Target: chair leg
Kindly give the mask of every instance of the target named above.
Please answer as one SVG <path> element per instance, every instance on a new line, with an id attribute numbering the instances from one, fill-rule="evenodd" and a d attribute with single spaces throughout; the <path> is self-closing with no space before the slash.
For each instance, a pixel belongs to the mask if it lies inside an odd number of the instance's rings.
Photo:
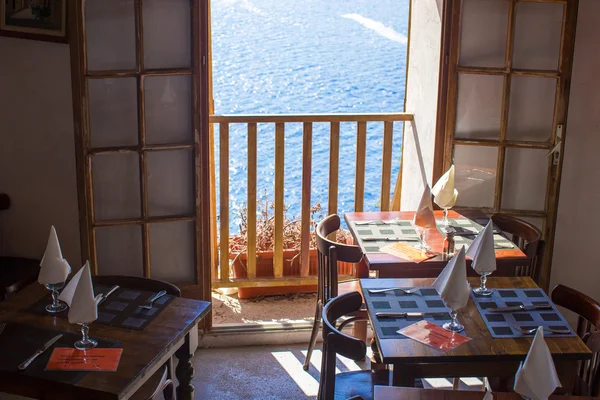
<path id="1" fill-rule="evenodd" d="M 316 342 L 320 327 L 322 310 L 322 305 L 320 301 L 317 301 L 316 309 L 313 326 L 310 339 L 306 357 L 303 367 L 304 371 L 308 371 L 310 364 L 310 359 Z"/>

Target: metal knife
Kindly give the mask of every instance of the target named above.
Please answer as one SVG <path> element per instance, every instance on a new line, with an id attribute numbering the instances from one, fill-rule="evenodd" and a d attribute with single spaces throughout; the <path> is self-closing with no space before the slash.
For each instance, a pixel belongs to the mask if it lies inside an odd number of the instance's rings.
<path id="1" fill-rule="evenodd" d="M 30 357 L 18 366 L 19 371 L 20 370 L 24 370 L 39 356 L 47 350 L 56 342 L 63 336 L 63 334 L 59 334 L 48 341 Z"/>
<path id="2" fill-rule="evenodd" d="M 98 305 L 99 305 L 103 302 L 113 293 L 121 287 L 119 285 L 115 285 L 104 295 L 103 296 L 101 300 L 99 301 Z"/>
<path id="3" fill-rule="evenodd" d="M 375 312 L 375 316 L 379 318 L 396 318 L 417 317 L 431 316 L 440 315 L 447 315 L 447 312 Z"/>
<path id="4" fill-rule="evenodd" d="M 403 241 L 401 242 L 408 241 L 419 241 L 419 238 L 396 237 L 376 236 L 370 236 L 366 237 L 361 237 L 362 241 L 366 242 L 373 241 Z"/>
<path id="5" fill-rule="evenodd" d="M 526 305 L 528 306 L 523 305 L 515 306 L 503 307 L 489 308 L 485 311 L 496 312 L 507 312 L 522 311 L 545 310 L 552 309 L 552 306 L 549 304 L 544 304 L 540 305 Z"/>

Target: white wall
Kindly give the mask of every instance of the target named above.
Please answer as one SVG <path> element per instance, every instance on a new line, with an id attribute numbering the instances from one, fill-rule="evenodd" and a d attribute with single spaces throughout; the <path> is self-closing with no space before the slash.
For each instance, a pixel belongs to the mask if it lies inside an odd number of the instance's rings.
<path id="1" fill-rule="evenodd" d="M 600 263 L 598 259 L 598 250 L 600 246 L 600 161 L 599 155 L 600 145 L 600 79 L 598 75 L 600 68 L 600 53 L 596 44 L 600 41 L 600 26 L 597 19 L 600 14 L 600 2 L 596 0 L 580 0 L 573 74 L 567 128 L 563 169 L 560 194 L 551 281 L 551 287 L 558 283 L 565 284 L 583 292 L 600 301 Z"/>
<path id="2" fill-rule="evenodd" d="M 435 140 L 441 43 L 442 0 L 412 0 L 412 7 L 409 57 L 406 96 L 406 112 L 415 113 L 415 122 L 406 124 L 404 141 L 401 210 L 412 210 L 416 209 L 420 200 L 424 186 L 422 177 L 424 173 L 427 180 L 431 187 Z M 419 147 L 415 141 L 415 128 L 418 135 Z"/>
<path id="3" fill-rule="evenodd" d="M 81 264 L 75 165 L 69 45 L 0 37 L 0 192 L 5 192 L 11 197 L 12 205 L 9 210 L 0 211 L 0 255 L 31 257 L 41 257 L 44 251 L 50 226 L 55 224 L 64 255 L 75 269 Z"/>

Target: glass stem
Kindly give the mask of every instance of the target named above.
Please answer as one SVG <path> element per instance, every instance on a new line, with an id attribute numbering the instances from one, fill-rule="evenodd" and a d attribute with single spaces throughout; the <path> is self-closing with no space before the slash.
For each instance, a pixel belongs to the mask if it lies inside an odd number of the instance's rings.
<path id="1" fill-rule="evenodd" d="M 448 225 L 448 208 L 443 208 L 443 223 L 446 225 Z"/>
<path id="2" fill-rule="evenodd" d="M 486 285 L 487 278 L 487 274 L 482 274 L 480 278 L 481 284 L 481 289 L 482 291 L 486 291 L 487 290 Z"/>
<path id="3" fill-rule="evenodd" d="M 59 293 L 56 289 L 52 289 L 52 293 L 53 305 L 52 303 L 53 308 L 57 309 L 60 306 L 58 298 L 59 294 Z"/>
<path id="4" fill-rule="evenodd" d="M 82 341 L 83 343 L 87 343 L 89 340 L 88 331 L 89 333 L 89 328 L 87 324 L 82 324 L 81 330 L 82 334 Z"/>
<path id="5" fill-rule="evenodd" d="M 419 238 L 422 249 L 426 248 L 425 247 L 425 230 L 423 229 L 422 228 L 419 232 Z"/>
<path id="6" fill-rule="evenodd" d="M 452 324 L 455 325 L 457 324 L 457 311 L 452 310 L 450 313 L 451 318 L 452 320 Z"/>

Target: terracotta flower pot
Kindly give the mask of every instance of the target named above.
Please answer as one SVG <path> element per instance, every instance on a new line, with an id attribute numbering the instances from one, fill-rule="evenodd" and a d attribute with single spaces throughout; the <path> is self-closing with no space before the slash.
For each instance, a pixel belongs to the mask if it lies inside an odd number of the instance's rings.
<path id="1" fill-rule="evenodd" d="M 295 286 L 273 286 L 238 288 L 238 298 L 245 299 L 260 296 L 289 294 L 290 293 L 309 293 L 317 291 L 317 285 L 297 285 Z M 257 253 L 256 262 L 256 279 L 273 278 L 273 263 L 274 251 L 262 251 Z M 298 254 L 298 250 L 283 250 L 283 277 L 301 277 L 300 257 L 294 257 Z M 230 259 L 233 259 L 232 267 L 234 278 L 239 279 L 244 279 L 248 277 L 247 272 L 247 254 L 243 253 L 240 255 L 234 253 L 230 255 Z M 309 276 L 318 276 L 318 258 L 316 249 L 310 249 L 309 272 Z M 339 275 L 348 275 L 352 274 L 353 268 L 353 264 L 349 263 L 339 263 Z"/>

